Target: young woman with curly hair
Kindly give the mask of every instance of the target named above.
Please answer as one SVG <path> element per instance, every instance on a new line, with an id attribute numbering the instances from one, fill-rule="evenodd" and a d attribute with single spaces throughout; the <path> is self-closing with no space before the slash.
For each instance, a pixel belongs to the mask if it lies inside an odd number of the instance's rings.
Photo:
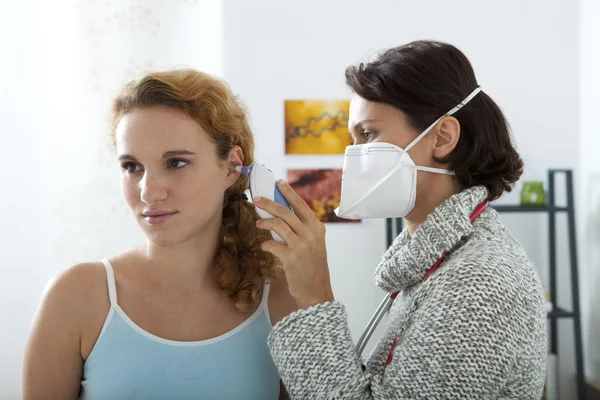
<path id="1" fill-rule="evenodd" d="M 122 171 L 122 188 L 125 199 L 146 238 L 146 245 L 109 259 L 77 265 L 65 271 L 48 286 L 33 326 L 25 357 L 24 399 L 118 399 L 122 398 L 165 399 L 203 398 L 218 399 L 272 399 L 286 396 L 267 347 L 267 336 L 273 326 L 296 307 L 283 278 L 279 278 L 276 258 L 261 249 L 261 244 L 270 239 L 270 233 L 256 227 L 257 216 L 254 206 L 246 200 L 247 178 L 235 171 L 235 167 L 253 163 L 253 137 L 243 108 L 224 82 L 191 69 L 150 74 L 126 86 L 113 103 L 111 136 Z"/>

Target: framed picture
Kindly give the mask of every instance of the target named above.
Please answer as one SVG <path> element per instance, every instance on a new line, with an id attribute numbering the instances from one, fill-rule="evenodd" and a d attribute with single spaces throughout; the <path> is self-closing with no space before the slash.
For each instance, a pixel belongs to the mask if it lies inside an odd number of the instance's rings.
<path id="1" fill-rule="evenodd" d="M 311 208 L 317 217 L 324 223 L 341 222 L 360 222 L 360 220 L 352 220 L 340 218 L 335 215 L 334 211 L 339 205 L 340 201 L 342 173 L 342 169 L 292 169 L 288 171 L 288 181 L 290 185 L 298 194 Z"/>
<path id="2" fill-rule="evenodd" d="M 352 144 L 352 140 L 348 130 L 349 100 L 285 100 L 285 141 L 286 155 L 305 155 L 344 154 L 346 147 Z"/>

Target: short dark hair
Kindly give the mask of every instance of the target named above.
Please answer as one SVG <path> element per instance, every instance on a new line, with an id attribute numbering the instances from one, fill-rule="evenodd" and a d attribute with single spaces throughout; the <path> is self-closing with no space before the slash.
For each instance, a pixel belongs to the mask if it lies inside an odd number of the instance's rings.
<path id="1" fill-rule="evenodd" d="M 434 41 L 417 41 L 386 50 L 373 61 L 348 67 L 345 73 L 347 84 L 355 93 L 366 100 L 388 104 L 401 110 L 415 129 L 422 131 L 468 96 L 478 85 L 472 66 L 464 54 L 452 45 Z M 489 191 L 488 200 L 495 200 L 505 191 L 510 191 L 523 172 L 523 162 L 512 143 L 509 124 L 497 104 L 482 90 L 465 106 L 453 115 L 460 123 L 461 133 L 457 146 L 447 157 L 435 161 L 449 165 L 463 189 L 483 184 Z"/>

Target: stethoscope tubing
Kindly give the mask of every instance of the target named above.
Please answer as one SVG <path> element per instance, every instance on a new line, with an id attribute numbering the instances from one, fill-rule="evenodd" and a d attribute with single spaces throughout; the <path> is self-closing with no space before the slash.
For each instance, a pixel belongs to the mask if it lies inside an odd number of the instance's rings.
<path id="1" fill-rule="evenodd" d="M 358 341 L 356 347 L 355 347 L 357 355 L 360 357 L 362 354 L 366 345 L 384 316 L 390 309 L 394 301 L 394 299 L 391 294 L 385 297 L 380 304 L 370 320 Z"/>

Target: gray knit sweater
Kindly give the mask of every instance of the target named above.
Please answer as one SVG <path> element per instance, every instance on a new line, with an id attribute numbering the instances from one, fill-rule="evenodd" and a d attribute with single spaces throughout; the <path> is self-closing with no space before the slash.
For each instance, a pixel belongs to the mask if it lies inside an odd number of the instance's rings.
<path id="1" fill-rule="evenodd" d="M 351 339 L 344 306 L 337 302 L 326 303 L 293 313 L 275 326 L 269 338 L 271 352 L 287 390 L 294 399 L 540 399 L 545 379 L 546 359 L 546 315 L 543 292 L 537 273 L 520 245 L 497 219 L 497 213 L 488 207 L 474 223 L 470 223 L 470 213 L 488 196 L 485 187 L 474 187 L 453 196 L 437 208 L 410 238 L 406 230 L 401 233 L 384 256 L 375 273 L 376 284 L 387 291 L 402 291 L 391 310 L 388 327 L 362 369 Z M 426 272 L 445 251 L 449 254 L 446 260 L 426 282 L 422 282 Z M 397 334 L 397 343 L 391 363 L 384 369 L 389 350 Z"/>

